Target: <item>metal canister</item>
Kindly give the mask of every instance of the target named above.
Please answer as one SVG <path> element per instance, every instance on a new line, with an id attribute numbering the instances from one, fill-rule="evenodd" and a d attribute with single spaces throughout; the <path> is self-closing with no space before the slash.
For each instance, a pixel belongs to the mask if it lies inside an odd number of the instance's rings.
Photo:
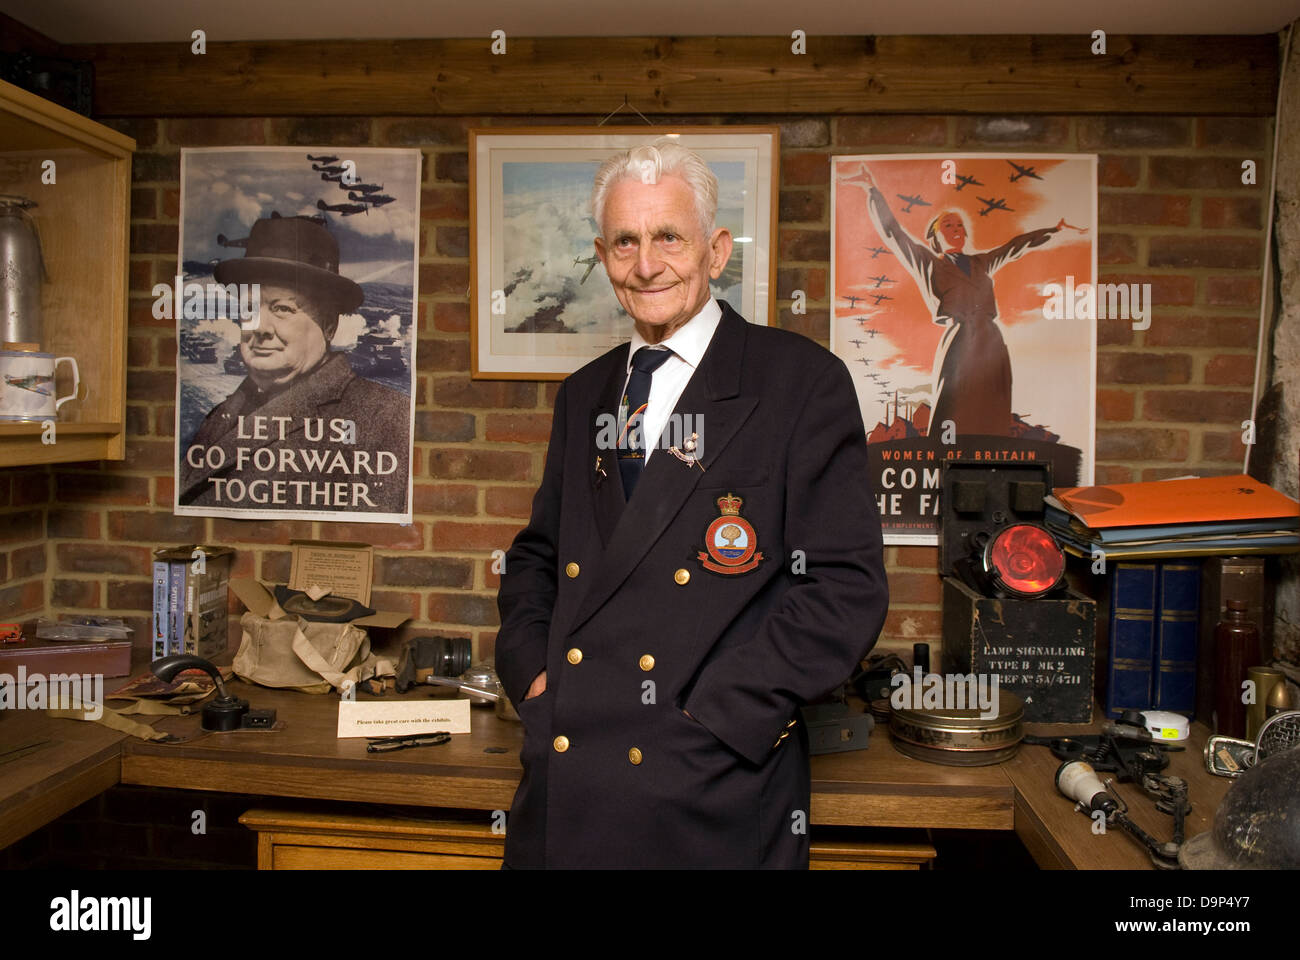
<path id="1" fill-rule="evenodd" d="M 1000 690 L 997 699 L 997 714 L 992 717 L 984 717 L 979 709 L 934 708 L 894 710 L 890 719 L 891 739 L 896 749 L 909 757 L 940 764 L 960 766 L 992 765 L 1010 759 L 1018 751 L 1023 735 L 1023 702 L 1015 694 Z"/>
<path id="2" fill-rule="evenodd" d="M 1246 739 L 1254 741 L 1268 716 L 1268 704 L 1276 686 L 1285 684 L 1285 675 L 1278 669 L 1260 666 L 1247 668 L 1247 679 L 1254 684 L 1253 694 L 1255 699 L 1246 706 Z"/>
<path id="3" fill-rule="evenodd" d="M 0 194 L 0 342 L 36 344 L 44 343 L 41 304 L 42 285 L 46 275 L 39 237 L 35 223 L 27 213 L 36 203 L 20 196 Z"/>

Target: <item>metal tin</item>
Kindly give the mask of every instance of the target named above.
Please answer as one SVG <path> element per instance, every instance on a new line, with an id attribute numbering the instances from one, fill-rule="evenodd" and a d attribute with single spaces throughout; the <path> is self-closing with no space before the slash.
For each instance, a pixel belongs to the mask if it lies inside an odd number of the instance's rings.
<path id="1" fill-rule="evenodd" d="M 890 719 L 891 738 L 896 749 L 912 758 L 946 765 L 965 766 L 991 765 L 1010 759 L 1018 751 L 1023 735 L 1023 701 L 1013 693 L 999 690 L 997 716 L 982 718 L 980 709 L 957 709 L 943 708 L 894 710 Z"/>
<path id="2" fill-rule="evenodd" d="M 44 343 L 41 304 L 42 287 L 46 276 L 39 236 L 34 222 L 27 212 L 36 203 L 24 197 L 0 194 L 0 342 L 19 343 Z"/>

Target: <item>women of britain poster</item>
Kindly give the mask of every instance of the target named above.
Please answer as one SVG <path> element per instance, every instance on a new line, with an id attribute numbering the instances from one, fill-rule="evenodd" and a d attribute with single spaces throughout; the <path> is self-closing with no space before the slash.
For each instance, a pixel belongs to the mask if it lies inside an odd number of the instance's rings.
<path id="1" fill-rule="evenodd" d="M 834 156 L 832 172 L 832 287 L 831 346 L 853 373 L 867 435 L 871 473 L 887 544 L 937 544 L 941 466 L 943 460 L 1051 462 L 1054 487 L 1092 484 L 1094 463 L 1096 221 L 1095 156 L 941 154 Z"/>
<path id="2" fill-rule="evenodd" d="M 176 318 L 178 343 L 176 514 L 198 516 L 410 522 L 420 157 L 418 150 L 360 149 L 213 148 L 181 151 L 180 271 L 171 291 L 155 288 L 155 313 L 170 301 Z"/>

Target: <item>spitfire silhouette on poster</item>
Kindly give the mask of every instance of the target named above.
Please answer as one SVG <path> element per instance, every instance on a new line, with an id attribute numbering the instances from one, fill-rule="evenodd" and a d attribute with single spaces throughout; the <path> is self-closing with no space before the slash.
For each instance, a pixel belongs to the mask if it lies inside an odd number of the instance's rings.
<path id="1" fill-rule="evenodd" d="M 180 269 L 173 285 L 155 287 L 155 317 L 175 316 L 178 342 L 176 513 L 180 515 L 410 522 L 411 516 L 411 455 L 414 389 L 420 154 L 419 150 L 348 149 L 220 148 L 182 151 Z"/>
<path id="2" fill-rule="evenodd" d="M 873 483 L 887 543 L 936 544 L 941 464 L 945 459 L 1051 462 L 1056 486 L 1091 484 L 1094 470 L 1095 310 L 1090 296 L 1074 310 L 1073 292 L 1095 291 L 1096 180 L 1094 155 L 935 155 L 835 156 L 832 171 L 832 285 L 831 346 L 853 373 L 867 434 Z M 1061 310 L 1062 290 L 1071 299 Z"/>

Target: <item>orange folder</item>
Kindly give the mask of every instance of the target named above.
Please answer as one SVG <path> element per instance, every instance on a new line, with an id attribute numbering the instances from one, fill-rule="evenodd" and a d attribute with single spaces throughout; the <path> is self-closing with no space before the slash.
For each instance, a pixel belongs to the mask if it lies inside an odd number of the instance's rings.
<path id="1" fill-rule="evenodd" d="M 1053 494 L 1069 512 L 1090 527 L 1099 528 L 1186 523 L 1199 523 L 1294 517 L 1300 514 L 1300 504 L 1284 494 L 1246 475 L 1055 489 Z"/>

